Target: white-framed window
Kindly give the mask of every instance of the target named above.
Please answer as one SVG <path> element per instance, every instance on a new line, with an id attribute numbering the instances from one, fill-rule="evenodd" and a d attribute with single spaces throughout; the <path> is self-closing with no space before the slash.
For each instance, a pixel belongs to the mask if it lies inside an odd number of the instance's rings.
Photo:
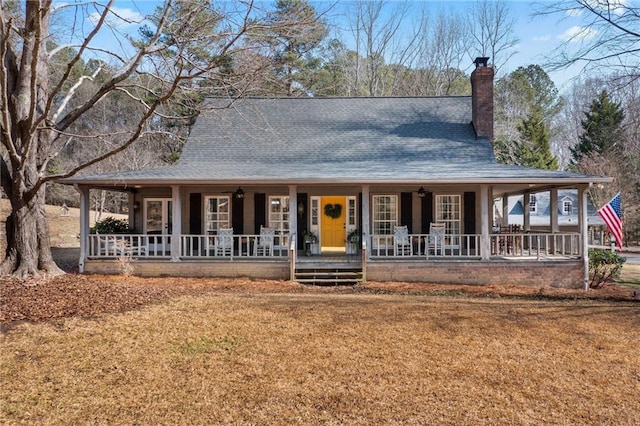
<path id="1" fill-rule="evenodd" d="M 573 211 L 573 204 L 571 200 L 565 200 L 563 201 L 562 214 L 565 215 L 571 215 Z"/>
<path id="2" fill-rule="evenodd" d="M 205 233 L 209 235 L 216 235 L 221 228 L 230 228 L 230 196 L 205 196 Z"/>
<path id="3" fill-rule="evenodd" d="M 311 200 L 311 207 L 310 211 L 311 219 L 311 225 L 317 227 L 319 224 L 319 203 L 320 201 L 318 197 L 312 197 Z"/>
<path id="4" fill-rule="evenodd" d="M 355 227 L 356 225 L 357 218 L 356 199 L 355 197 L 347 197 L 347 204 L 348 208 L 347 217 L 347 226 L 350 227 Z"/>
<path id="5" fill-rule="evenodd" d="M 374 235 L 391 235 L 398 221 L 398 204 L 396 195 L 372 195 L 372 221 L 373 228 L 372 230 Z"/>
<path id="6" fill-rule="evenodd" d="M 537 211 L 537 202 L 536 195 L 534 194 L 529 194 L 529 213 L 531 214 L 535 214 Z"/>
<path id="7" fill-rule="evenodd" d="M 290 218 L 289 213 L 289 196 L 269 196 L 269 227 L 275 230 L 276 239 L 275 244 L 278 245 L 284 245 L 288 244 L 289 226 L 289 222 Z"/>
<path id="8" fill-rule="evenodd" d="M 436 195 L 436 207 L 435 218 L 436 222 L 445 223 L 446 234 L 455 235 L 460 234 L 461 226 L 461 195 Z"/>

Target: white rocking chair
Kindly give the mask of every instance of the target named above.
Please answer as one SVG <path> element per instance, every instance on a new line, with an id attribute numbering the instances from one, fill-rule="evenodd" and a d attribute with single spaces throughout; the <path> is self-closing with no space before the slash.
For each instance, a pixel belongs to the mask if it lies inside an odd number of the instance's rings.
<path id="1" fill-rule="evenodd" d="M 425 250 L 427 257 L 432 249 L 434 255 L 438 255 L 438 251 L 440 255 L 444 255 L 444 246 L 446 229 L 444 223 L 431 223 L 430 226 L 429 234 L 427 238 L 427 246 Z"/>
<path id="2" fill-rule="evenodd" d="M 274 252 L 274 244 L 275 230 L 261 226 L 260 230 L 260 234 L 256 243 L 254 246 L 254 256 L 273 256 Z"/>
<path id="3" fill-rule="evenodd" d="M 394 255 L 399 256 L 409 256 L 413 255 L 413 247 L 411 243 L 411 239 L 409 235 L 407 226 L 396 226 L 394 229 L 394 245 L 395 251 Z"/>
<path id="4" fill-rule="evenodd" d="M 231 256 L 233 249 L 233 228 L 220 228 L 217 235 L 214 238 L 214 243 L 212 247 L 215 256 Z"/>

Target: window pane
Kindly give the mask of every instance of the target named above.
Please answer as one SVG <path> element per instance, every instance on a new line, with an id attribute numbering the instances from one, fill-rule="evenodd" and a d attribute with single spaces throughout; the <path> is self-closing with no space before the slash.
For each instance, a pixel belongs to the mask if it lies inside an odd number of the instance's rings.
<path id="1" fill-rule="evenodd" d="M 229 228 L 230 224 L 229 220 L 230 216 L 230 200 L 228 196 L 211 196 L 206 198 L 206 204 L 207 208 L 205 216 L 205 228 L 208 234 L 217 234 L 219 228 Z"/>
<path id="2" fill-rule="evenodd" d="M 461 228 L 460 224 L 461 218 L 461 199 L 460 195 L 436 195 L 436 221 L 439 222 L 445 223 L 446 233 L 449 234 L 459 234 Z"/>
<path id="3" fill-rule="evenodd" d="M 393 195 L 375 195 L 372 197 L 373 211 L 373 234 L 393 234 L 393 227 L 397 225 L 397 196 Z"/>
<path id="4" fill-rule="evenodd" d="M 288 244 L 289 224 L 289 196 L 273 196 L 269 198 L 269 227 L 275 230 L 276 237 L 275 244 L 280 245 L 284 245 Z"/>
<path id="5" fill-rule="evenodd" d="M 318 200 L 316 199 L 312 199 L 311 202 L 312 207 L 311 208 L 311 217 L 312 225 L 318 225 L 319 221 L 319 217 Z"/>

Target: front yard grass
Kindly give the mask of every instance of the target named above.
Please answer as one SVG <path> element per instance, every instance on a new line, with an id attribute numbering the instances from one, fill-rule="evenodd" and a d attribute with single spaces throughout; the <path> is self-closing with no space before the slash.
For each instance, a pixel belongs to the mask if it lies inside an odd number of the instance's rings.
<path id="1" fill-rule="evenodd" d="M 640 265 L 630 264 L 624 264 L 621 271 L 620 276 L 616 280 L 617 283 L 624 286 L 640 290 Z"/>
<path id="2" fill-rule="evenodd" d="M 63 318 L 41 323 L 20 323 L 1 333 L 1 349 L 0 424 L 365 424 L 640 424 L 640 305 L 633 301 L 563 300 L 535 300 L 489 297 L 370 294 L 292 294 L 206 293 L 169 298 L 133 311 L 99 315 L 92 318 Z"/>

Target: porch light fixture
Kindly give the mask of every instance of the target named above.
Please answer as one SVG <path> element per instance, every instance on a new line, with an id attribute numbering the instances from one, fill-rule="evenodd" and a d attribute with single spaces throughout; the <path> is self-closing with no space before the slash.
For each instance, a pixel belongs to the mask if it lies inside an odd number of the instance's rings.
<path id="1" fill-rule="evenodd" d="M 299 202 L 297 208 L 298 214 L 301 216 L 303 216 L 305 211 L 305 206 L 303 202 Z"/>
<path id="2" fill-rule="evenodd" d="M 236 199 L 240 199 L 244 198 L 244 192 L 240 186 L 234 193 L 234 195 Z"/>
<path id="3" fill-rule="evenodd" d="M 417 192 L 418 197 L 423 198 L 426 196 L 426 190 L 421 186 Z"/>
<path id="4" fill-rule="evenodd" d="M 134 201 L 133 204 L 133 208 L 134 210 L 138 210 L 140 207 L 140 203 L 138 201 Z"/>

